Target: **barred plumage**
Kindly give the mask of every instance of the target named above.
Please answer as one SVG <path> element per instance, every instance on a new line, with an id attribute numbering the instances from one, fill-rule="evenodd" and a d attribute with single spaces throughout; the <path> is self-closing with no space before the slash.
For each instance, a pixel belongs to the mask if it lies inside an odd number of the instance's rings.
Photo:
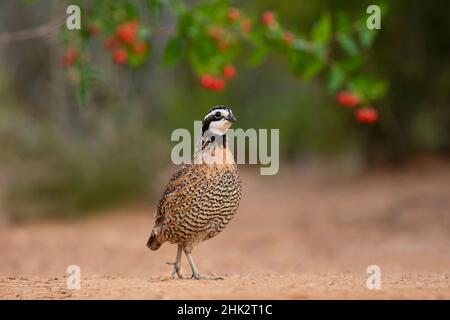
<path id="1" fill-rule="evenodd" d="M 181 262 L 181 249 L 185 252 L 193 272 L 192 277 L 198 279 L 203 277 L 198 274 L 191 255 L 192 249 L 197 244 L 213 237 L 223 230 L 233 217 L 237 211 L 241 197 L 241 182 L 238 169 L 228 148 L 226 141 L 226 132 L 235 118 L 231 111 L 223 106 L 218 106 L 208 112 L 203 122 L 202 137 L 193 159 L 195 163 L 182 166 L 171 178 L 158 205 L 155 224 L 147 245 L 151 250 L 156 250 L 165 242 L 178 244 L 178 252 L 176 261 L 174 265 L 174 273 L 181 278 L 180 266 Z"/>

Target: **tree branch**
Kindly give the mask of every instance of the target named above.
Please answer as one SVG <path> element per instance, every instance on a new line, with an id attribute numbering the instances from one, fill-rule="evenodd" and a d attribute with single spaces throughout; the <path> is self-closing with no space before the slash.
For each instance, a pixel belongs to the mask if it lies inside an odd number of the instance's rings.
<path id="1" fill-rule="evenodd" d="M 20 41 L 28 40 L 37 38 L 55 36 L 57 33 L 60 26 L 65 22 L 65 18 L 55 18 L 46 24 L 33 28 L 16 31 L 4 33 L 0 34 L 0 44 L 5 43 Z"/>

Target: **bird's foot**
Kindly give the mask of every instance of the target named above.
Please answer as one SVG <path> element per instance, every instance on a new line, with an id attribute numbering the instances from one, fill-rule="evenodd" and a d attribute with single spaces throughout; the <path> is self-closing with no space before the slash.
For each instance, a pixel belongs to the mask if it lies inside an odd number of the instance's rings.
<path id="1" fill-rule="evenodd" d="M 168 265 L 173 265 L 174 267 L 174 269 L 172 273 L 172 278 L 176 278 L 176 275 L 179 279 L 183 279 L 183 277 L 181 273 L 181 266 L 175 262 L 167 262 Z"/>
<path id="2" fill-rule="evenodd" d="M 202 280 L 223 280 L 224 278 L 220 276 L 212 275 L 204 275 L 197 273 L 193 273 L 191 277 L 191 279 Z"/>

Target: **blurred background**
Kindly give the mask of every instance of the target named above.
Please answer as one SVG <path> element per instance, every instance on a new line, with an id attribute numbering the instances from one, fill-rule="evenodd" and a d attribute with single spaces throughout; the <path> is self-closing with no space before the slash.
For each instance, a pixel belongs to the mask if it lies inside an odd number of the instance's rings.
<path id="1" fill-rule="evenodd" d="M 79 107 L 65 70 L 60 65 L 64 48 L 57 36 L 36 37 L 26 40 L 0 42 L 0 171 L 2 215 L 10 219 L 19 219 L 51 214 L 59 216 L 76 216 L 95 209 L 132 199 L 150 199 L 154 194 L 154 175 L 170 163 L 170 133 L 174 128 L 185 127 L 192 131 L 192 120 L 201 118 L 209 107 L 219 104 L 229 105 L 239 117 L 238 126 L 242 128 L 281 128 L 281 159 L 287 163 L 316 159 L 326 159 L 331 162 L 350 159 L 358 166 L 385 164 L 400 165 L 419 155 L 447 158 L 450 145 L 450 68 L 448 39 L 450 30 L 448 15 L 438 3 L 397 1 L 388 5 L 389 13 L 382 19 L 382 29 L 370 54 L 366 68 L 385 78 L 390 86 L 387 96 L 376 104 L 380 114 L 379 124 L 370 127 L 358 125 L 350 114 L 338 107 L 334 95 L 328 94 L 322 80 L 304 82 L 292 75 L 284 60 L 273 57 L 258 68 L 250 69 L 238 64 L 239 75 L 223 93 L 209 92 L 201 88 L 186 62 L 169 69 L 160 68 L 162 49 L 169 36 L 156 36 L 153 40 L 153 55 L 149 62 L 135 70 L 119 68 L 98 48 L 92 50 L 101 71 L 100 80 L 95 83 L 93 97 L 85 107 Z M 261 12 L 267 9 L 275 10 L 286 26 L 298 32 L 307 32 L 323 11 L 345 10 L 350 15 L 360 15 L 371 2 L 357 1 L 301 1 L 281 3 L 277 1 L 247 1 L 243 8 L 249 12 Z M 68 4 L 59 1 L 5 1 L 0 4 L 0 34 L 43 25 L 63 15 Z M 175 16 L 163 13 L 162 26 L 176 26 Z M 162 189 L 157 182 L 157 193 Z"/>
<path id="2" fill-rule="evenodd" d="M 321 243 L 317 235 L 334 229 L 325 225 L 337 220 L 336 226 L 364 230 L 373 226 L 375 238 L 385 232 L 420 235 L 416 243 L 424 243 L 422 236 L 439 233 L 448 244 L 445 229 L 450 226 L 450 45 L 450 16 L 445 1 L 394 1 L 388 3 L 388 14 L 383 17 L 381 30 L 370 52 L 364 69 L 388 80 L 389 89 L 385 97 L 375 103 L 381 117 L 375 126 L 358 125 L 353 116 L 337 104 L 335 95 L 330 95 L 322 78 L 304 82 L 291 73 L 284 59 L 274 55 L 256 69 L 235 63 L 239 74 L 224 92 L 213 92 L 202 89 L 187 62 L 183 61 L 172 68 L 161 68 L 160 61 L 168 36 L 160 35 L 152 40 L 152 58 L 138 69 L 119 68 L 101 50 L 101 43 L 92 44 L 93 59 L 101 71 L 93 87 L 92 97 L 85 106 L 79 106 L 74 88 L 60 62 L 65 48 L 57 35 L 38 36 L 23 40 L 13 40 L 1 35 L 44 25 L 65 14 L 66 1 L 43 0 L 39 1 L 0 1 L 0 220 L 2 225 L 54 219 L 65 221 L 100 212 L 130 212 L 125 208 L 144 207 L 137 221 L 145 226 L 135 243 L 143 244 L 152 225 L 154 206 L 173 168 L 170 159 L 170 134 L 174 128 L 184 127 L 192 131 L 192 121 L 201 119 L 211 106 L 222 104 L 229 106 L 238 117 L 237 128 L 280 128 L 280 174 L 274 177 L 260 177 L 257 166 L 241 166 L 244 179 L 244 210 L 252 211 L 239 224 L 258 214 L 263 215 L 261 228 L 273 218 L 267 208 L 255 209 L 251 202 L 264 202 L 258 192 L 265 192 L 266 198 L 285 203 L 280 208 L 292 213 L 293 224 Z M 300 33 L 308 31 L 322 12 L 343 10 L 351 16 L 360 16 L 373 1 L 263 1 L 230 2 L 252 14 L 273 9 L 286 26 Z M 18 256 L 4 248 L 11 264 L 2 270 L 8 272 L 21 265 Z M 162 11 L 162 26 L 176 26 L 175 15 Z M 4 234 L 8 247 L 22 248 L 19 235 L 9 237 Z M 323 240 L 323 254 L 330 254 L 333 248 Z M 428 253 L 438 260 L 439 254 L 432 250 Z M 432 225 L 428 231 L 420 231 L 424 225 Z M 32 273 L 34 269 L 23 267 L 22 271 Z M 46 231 L 35 231 L 45 238 Z M 359 239 L 349 235 L 346 241 Z M 113 223 L 114 229 L 125 226 Z M 302 206 L 309 200 L 309 207 Z M 306 245 L 315 241 L 305 240 Z"/>

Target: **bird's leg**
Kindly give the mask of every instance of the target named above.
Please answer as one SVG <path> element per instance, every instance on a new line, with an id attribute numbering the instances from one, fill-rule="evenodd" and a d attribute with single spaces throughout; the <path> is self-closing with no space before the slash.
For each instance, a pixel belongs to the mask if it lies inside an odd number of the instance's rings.
<path id="1" fill-rule="evenodd" d="M 223 278 L 219 276 L 209 276 L 201 275 L 198 271 L 196 266 L 193 260 L 193 258 L 191 254 L 191 250 L 185 247 L 184 250 L 192 271 L 192 277 L 190 278 L 200 280 L 200 279 L 219 280 L 223 280 Z"/>
<path id="2" fill-rule="evenodd" d="M 174 269 L 172 273 L 172 277 L 175 278 L 176 275 L 180 279 L 184 278 L 183 277 L 181 273 L 181 261 L 182 251 L 182 247 L 179 243 L 178 246 L 176 260 L 174 263 L 167 262 L 169 263 L 166 263 L 174 266 Z"/>

